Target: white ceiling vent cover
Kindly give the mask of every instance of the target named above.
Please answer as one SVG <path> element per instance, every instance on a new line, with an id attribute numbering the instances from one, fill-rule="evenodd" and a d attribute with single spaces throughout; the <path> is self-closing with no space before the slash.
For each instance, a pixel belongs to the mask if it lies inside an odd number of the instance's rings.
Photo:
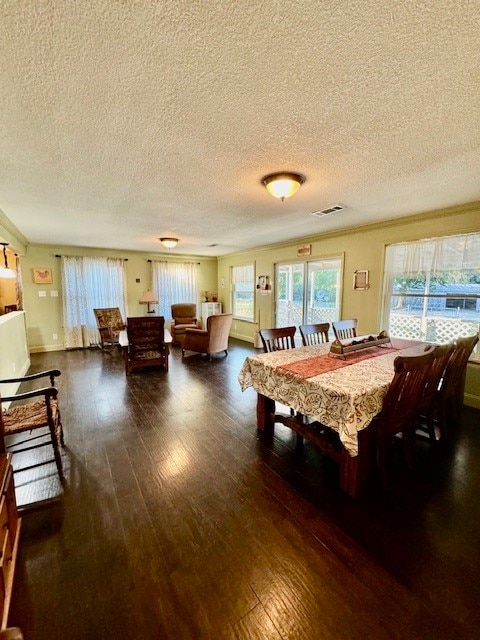
<path id="1" fill-rule="evenodd" d="M 343 210 L 347 208 L 345 205 L 338 204 L 324 209 L 311 212 L 311 216 L 319 217 L 333 213 Z"/>

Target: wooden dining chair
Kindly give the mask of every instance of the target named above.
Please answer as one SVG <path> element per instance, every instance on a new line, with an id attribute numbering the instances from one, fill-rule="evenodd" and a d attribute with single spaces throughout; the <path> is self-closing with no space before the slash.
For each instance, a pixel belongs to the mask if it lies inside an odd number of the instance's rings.
<path id="1" fill-rule="evenodd" d="M 259 331 L 265 353 L 295 348 L 294 335 L 295 337 L 296 330 L 295 326 L 278 328 L 264 329 Z"/>
<path id="2" fill-rule="evenodd" d="M 381 412 L 374 419 L 374 425 L 376 437 L 376 448 L 377 466 L 381 484 L 386 488 L 388 479 L 387 466 L 387 458 L 390 445 L 396 435 L 401 433 L 405 458 L 409 467 L 413 466 L 412 450 L 413 452 L 412 440 L 414 436 L 414 423 L 420 409 L 420 401 L 425 388 L 433 356 L 433 346 L 429 350 L 419 355 L 405 356 L 396 356 L 394 363 L 394 376 L 384 399 Z"/>
<path id="3" fill-rule="evenodd" d="M 357 337 L 357 328 L 358 322 L 356 318 L 352 319 L 342 320 L 332 322 L 332 326 L 335 336 L 336 340 L 344 340 Z"/>
<path id="4" fill-rule="evenodd" d="M 434 417 L 438 400 L 438 392 L 448 363 L 455 348 L 453 342 L 445 345 L 439 345 L 435 347 L 432 352 L 432 359 L 423 392 L 420 401 L 419 420 L 416 426 L 419 432 L 426 430 L 432 442 L 436 442 L 435 425 Z"/>
<path id="5" fill-rule="evenodd" d="M 440 433 L 440 438 L 446 441 L 448 424 L 458 423 L 458 419 L 461 414 L 461 409 L 463 401 L 466 371 L 468 360 L 479 339 L 478 334 L 463 338 L 457 338 L 454 343 L 454 349 L 447 363 L 436 394 L 435 403 L 435 408 L 437 416 L 436 420 Z"/>
<path id="6" fill-rule="evenodd" d="M 320 323 L 318 324 L 299 325 L 299 329 L 302 339 L 303 346 L 313 346 L 329 342 L 329 337 L 328 333 L 330 328 L 330 323 Z"/>

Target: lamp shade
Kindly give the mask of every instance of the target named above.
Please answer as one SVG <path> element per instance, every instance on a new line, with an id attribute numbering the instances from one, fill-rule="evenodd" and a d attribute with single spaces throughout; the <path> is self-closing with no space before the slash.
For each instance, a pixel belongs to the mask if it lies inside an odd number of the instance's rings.
<path id="1" fill-rule="evenodd" d="M 173 248 L 177 245 L 178 241 L 178 238 L 168 237 L 163 237 L 159 239 L 161 243 L 161 244 L 167 248 Z"/>
<path id="2" fill-rule="evenodd" d="M 301 185 L 305 182 L 306 178 L 302 174 L 287 172 L 280 172 L 267 175 L 261 181 L 271 195 L 283 201 L 286 198 L 290 197 L 296 193 Z"/>
<path id="3" fill-rule="evenodd" d="M 147 313 L 149 314 L 154 313 L 154 310 L 150 309 L 150 305 L 152 304 L 156 304 L 159 302 L 155 298 L 153 294 L 150 290 L 146 290 L 143 294 L 139 302 L 141 304 L 147 304 Z"/>
<path id="4" fill-rule="evenodd" d="M 147 290 L 143 294 L 140 300 L 140 304 L 157 304 L 158 302 L 151 291 Z"/>

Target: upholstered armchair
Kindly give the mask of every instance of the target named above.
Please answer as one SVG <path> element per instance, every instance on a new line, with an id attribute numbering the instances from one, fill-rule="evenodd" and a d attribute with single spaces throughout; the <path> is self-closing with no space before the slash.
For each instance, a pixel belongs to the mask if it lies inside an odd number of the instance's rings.
<path id="1" fill-rule="evenodd" d="M 171 326 L 172 344 L 182 344 L 185 337 L 185 332 L 187 328 L 199 328 L 199 324 L 197 318 L 197 307 L 195 303 L 177 303 L 171 305 L 171 309 L 172 319 Z"/>
<path id="2" fill-rule="evenodd" d="M 228 341 L 233 315 L 228 313 L 209 316 L 207 319 L 206 329 L 185 328 L 185 338 L 182 345 L 182 357 L 187 350 L 208 354 L 209 361 L 212 359 L 212 354 L 223 350 L 228 356 Z"/>
<path id="3" fill-rule="evenodd" d="M 110 348 L 118 343 L 120 330 L 121 331 L 125 329 L 125 324 L 121 315 L 120 309 L 118 307 L 114 308 L 99 308 L 93 309 L 97 324 L 97 327 L 100 334 L 101 346 L 102 349 Z"/>

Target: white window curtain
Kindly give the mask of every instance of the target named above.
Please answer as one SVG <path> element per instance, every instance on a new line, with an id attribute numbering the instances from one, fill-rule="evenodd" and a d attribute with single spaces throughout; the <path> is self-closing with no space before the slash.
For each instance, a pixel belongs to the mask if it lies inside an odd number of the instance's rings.
<path id="1" fill-rule="evenodd" d="M 197 316 L 199 307 L 200 295 L 198 281 L 198 263 L 179 263 L 164 261 L 154 261 L 151 262 L 152 268 L 152 291 L 155 297 L 159 302 L 159 315 L 164 316 L 166 320 L 171 320 L 171 305 L 178 303 L 195 303 L 197 306 Z"/>
<path id="2" fill-rule="evenodd" d="M 385 324 L 392 336 L 419 339 L 435 342 L 444 343 L 456 338 L 472 335 L 479 330 L 480 312 L 480 234 L 466 234 L 391 245 L 386 248 L 384 312 Z M 471 359 L 479 359 L 478 348 Z"/>
<path id="3" fill-rule="evenodd" d="M 123 318 L 126 319 L 126 276 L 125 261 L 121 259 L 73 256 L 61 256 L 61 266 L 63 290 L 63 309 L 65 348 L 79 348 L 99 344 L 100 340 L 93 309 L 100 308 L 118 307 Z"/>

